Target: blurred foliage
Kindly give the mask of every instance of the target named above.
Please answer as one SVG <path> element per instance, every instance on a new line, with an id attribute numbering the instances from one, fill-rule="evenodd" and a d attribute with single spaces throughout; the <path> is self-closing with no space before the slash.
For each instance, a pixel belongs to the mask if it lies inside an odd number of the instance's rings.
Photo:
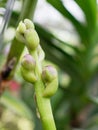
<path id="1" fill-rule="evenodd" d="M 58 69 L 59 75 L 59 90 L 51 100 L 52 102 L 52 106 L 57 128 L 57 130 L 76 130 L 74 129 L 83 130 L 98 130 L 98 7 L 97 0 L 72 0 L 73 4 L 77 5 L 82 12 L 85 18 L 84 22 L 78 20 L 78 18 L 73 15 L 71 11 L 67 9 L 65 0 L 46 0 L 46 2 L 50 4 L 64 19 L 69 21 L 75 29 L 74 31 L 77 35 L 80 40 L 77 46 L 60 39 L 58 36 L 41 25 L 42 24 L 35 23 L 36 29 L 38 33 L 40 38 L 40 42 L 46 54 L 46 60 L 50 61 L 56 65 Z M 0 100 L 0 130 L 12 130 L 16 128 L 16 130 L 23 130 L 22 125 L 23 127 L 26 123 L 29 124 L 26 129 L 26 125 L 24 129 L 31 130 L 42 130 L 40 122 L 38 118 L 38 113 L 36 109 L 36 104 L 34 100 L 34 93 L 32 85 L 25 82 L 21 77 L 19 69 L 19 62 L 24 48 L 23 44 L 18 42 L 15 38 L 10 39 L 10 41 L 6 41 L 4 37 L 4 46 L 3 51 L 0 56 L 0 65 L 1 72 L 4 68 L 3 65 L 7 66 L 10 60 L 14 57 L 16 58 L 16 62 L 13 70 L 11 74 L 9 75 L 10 81 L 2 81 L 5 86 L 8 86 L 7 90 L 2 96 Z M 28 18 L 32 19 L 37 1 L 38 0 L 17 0 L 18 4 L 22 5 L 19 10 L 13 10 L 9 24 L 9 26 L 15 28 L 17 24 L 17 21 L 23 20 L 24 18 Z M 0 6 L 6 2 L 2 0 Z M 14 78 L 15 82 L 10 84 Z M 19 83 L 19 86 L 16 84 Z"/>

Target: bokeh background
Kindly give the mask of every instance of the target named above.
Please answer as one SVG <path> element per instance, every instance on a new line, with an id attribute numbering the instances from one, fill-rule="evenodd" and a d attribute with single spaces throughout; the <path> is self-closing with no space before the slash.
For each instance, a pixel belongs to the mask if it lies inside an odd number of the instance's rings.
<path id="1" fill-rule="evenodd" d="M 34 23 L 37 31 L 40 38 L 40 43 L 46 55 L 46 59 L 43 64 L 45 65 L 49 64 L 53 64 L 57 68 L 59 77 L 59 88 L 57 92 L 51 99 L 52 107 L 55 120 L 57 128 L 57 130 L 98 130 L 98 0 L 40 0 L 0 0 L 0 73 L 0 89 L 6 88 L 2 94 L 0 98 L 0 130 L 42 130 L 42 126 L 39 117 L 38 111 L 36 107 L 36 103 L 34 99 L 34 90 L 33 86 L 25 81 L 24 80 L 21 75 L 20 70 L 21 59 L 24 54 L 28 53 L 24 45 L 20 44 L 15 38 L 15 30 L 17 26 L 19 21 L 25 18 L 31 19 Z M 9 72 L 7 76 L 2 76 L 2 75 L 14 60 L 14 56 L 18 61 L 13 65 L 13 69 Z"/>

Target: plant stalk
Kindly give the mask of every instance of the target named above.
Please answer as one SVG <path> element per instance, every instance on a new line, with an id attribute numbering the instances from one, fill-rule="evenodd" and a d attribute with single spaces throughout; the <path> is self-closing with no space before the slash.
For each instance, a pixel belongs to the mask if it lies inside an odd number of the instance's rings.
<path id="1" fill-rule="evenodd" d="M 42 82 L 41 76 L 41 72 L 42 74 L 41 69 L 41 65 L 38 59 L 38 56 L 36 51 L 30 52 L 30 54 L 35 58 L 36 62 L 36 67 L 35 72 L 37 76 L 38 79 L 37 82 L 36 81 L 34 85 L 36 97 L 37 106 L 40 114 L 40 116 L 44 130 L 56 130 L 56 128 L 53 115 L 50 101 L 50 98 L 47 98 L 43 97 L 43 92 L 45 88 L 44 87 L 43 80 Z"/>
<path id="2" fill-rule="evenodd" d="M 38 108 L 40 115 L 40 116 L 44 130 L 56 130 L 56 128 L 53 116 L 52 111 L 51 104 L 50 103 L 50 99 L 48 98 L 44 98 L 43 95 L 44 86 L 42 81 L 39 79 L 35 84 L 35 88 L 36 100 Z"/>

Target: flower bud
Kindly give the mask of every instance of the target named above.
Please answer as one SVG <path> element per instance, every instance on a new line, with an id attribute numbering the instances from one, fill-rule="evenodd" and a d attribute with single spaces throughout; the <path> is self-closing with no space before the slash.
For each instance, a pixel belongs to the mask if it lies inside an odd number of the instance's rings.
<path id="1" fill-rule="evenodd" d="M 50 66 L 47 66 L 43 69 L 42 74 L 42 78 L 44 82 L 50 82 L 57 77 L 57 72 L 55 68 L 53 66 L 49 65 Z"/>
<path id="2" fill-rule="evenodd" d="M 26 27 L 26 29 L 30 29 L 30 28 L 34 29 L 34 25 L 32 21 L 28 19 L 26 19 L 25 18 L 24 23 Z"/>
<path id="3" fill-rule="evenodd" d="M 22 65 L 21 69 L 21 73 L 25 81 L 26 80 L 28 82 L 32 83 L 36 82 L 37 78 L 34 72 L 35 71 L 32 71 L 25 69 Z"/>
<path id="4" fill-rule="evenodd" d="M 36 65 L 35 59 L 29 54 L 27 54 L 23 57 L 22 61 L 22 65 L 25 69 L 30 70 L 34 70 Z"/>
<path id="5" fill-rule="evenodd" d="M 43 69 L 42 74 L 42 78 L 45 85 L 45 88 L 43 92 L 43 96 L 46 98 L 49 98 L 55 94 L 58 88 L 58 77 L 57 72 L 55 68 L 51 66 L 47 66 Z"/>
<path id="6" fill-rule="evenodd" d="M 24 42 L 27 46 L 30 52 L 30 50 L 32 50 L 36 49 L 38 46 L 39 42 L 39 38 L 37 33 L 34 28 L 34 24 L 32 23 L 33 22 L 28 19 L 25 19 L 24 22 L 21 21 L 18 26 L 17 30 L 16 31 L 16 37 L 19 41 Z"/>
<path id="7" fill-rule="evenodd" d="M 24 35 L 27 43 L 27 47 L 31 50 L 32 50 L 36 49 L 39 43 L 39 39 L 38 35 L 36 31 L 32 29 L 29 29 L 25 31 Z"/>
<path id="8" fill-rule="evenodd" d="M 21 21 L 19 24 L 18 28 L 17 29 L 19 33 L 24 33 L 26 31 L 26 27 L 24 23 Z"/>

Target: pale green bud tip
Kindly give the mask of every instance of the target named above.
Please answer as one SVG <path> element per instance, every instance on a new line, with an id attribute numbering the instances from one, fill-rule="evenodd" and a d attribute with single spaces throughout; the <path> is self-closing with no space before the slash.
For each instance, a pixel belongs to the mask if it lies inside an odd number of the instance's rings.
<path id="1" fill-rule="evenodd" d="M 22 62 L 21 64 L 23 65 L 21 66 L 28 70 L 34 70 L 35 66 L 36 66 L 36 62 L 34 58 L 29 54 L 27 54 L 23 57 Z"/>
<path id="2" fill-rule="evenodd" d="M 32 21 L 28 19 L 26 19 L 25 18 L 24 23 L 27 29 L 31 29 L 30 28 L 34 29 L 34 25 Z"/>
<path id="3" fill-rule="evenodd" d="M 50 82 L 57 77 L 57 71 L 53 66 L 49 65 L 50 66 L 47 66 L 43 69 L 42 74 L 42 78 L 44 82 Z"/>
<path id="4" fill-rule="evenodd" d="M 18 32 L 20 33 L 24 33 L 26 31 L 26 27 L 24 23 L 21 21 L 19 24 L 18 28 L 17 29 Z"/>
<path id="5" fill-rule="evenodd" d="M 39 43 L 39 39 L 38 35 L 36 31 L 32 29 L 29 29 L 25 31 L 24 35 L 27 42 L 27 45 L 29 49 L 34 50 L 36 47 L 37 49 L 37 47 Z"/>

